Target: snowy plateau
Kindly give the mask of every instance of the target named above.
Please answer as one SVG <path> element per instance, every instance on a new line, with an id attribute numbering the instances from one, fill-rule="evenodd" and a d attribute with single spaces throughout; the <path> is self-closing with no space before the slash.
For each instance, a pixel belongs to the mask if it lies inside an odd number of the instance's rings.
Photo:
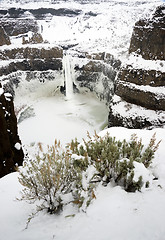
<path id="1" fill-rule="evenodd" d="M 67 204 L 59 215 L 49 214 L 45 211 L 39 212 L 30 222 L 26 229 L 26 224 L 30 214 L 35 211 L 37 203 L 29 203 L 25 201 L 19 201 L 23 187 L 18 181 L 19 173 L 15 172 L 8 174 L 0 179 L 0 240 L 123 240 L 165 240 L 165 126 L 148 129 L 130 129 L 123 127 L 108 127 L 108 94 L 113 94 L 113 84 L 106 82 L 107 76 L 114 74 L 106 61 L 104 67 L 105 86 L 100 80 L 96 83 L 80 85 L 75 80 L 77 76 L 76 67 L 80 72 L 86 66 L 86 72 L 94 66 L 89 64 L 89 58 L 104 53 L 109 59 L 122 66 L 131 65 L 137 69 L 155 70 L 161 72 L 165 72 L 165 60 L 146 60 L 139 56 L 128 53 L 134 24 L 140 19 L 150 18 L 158 6 L 165 4 L 160 0 L 97 0 L 93 1 L 87 0 L 68 1 L 38 0 L 0 0 L 0 14 L 2 15 L 9 9 L 24 9 L 19 18 L 23 20 L 35 21 L 38 31 L 42 35 L 43 43 L 28 43 L 28 48 L 41 50 L 43 55 L 42 49 L 58 51 L 59 56 L 62 48 L 64 52 L 62 60 L 58 57 L 54 61 L 58 69 L 51 70 L 47 69 L 42 72 L 35 70 L 31 72 L 19 70 L 8 74 L 9 79 L 5 75 L 0 75 L 0 82 L 3 88 L 0 87 L 0 97 L 4 93 L 6 86 L 10 93 L 5 93 L 10 102 L 11 94 L 14 98 L 15 113 L 18 121 L 18 133 L 22 143 L 16 142 L 15 149 L 19 151 L 23 146 L 24 152 L 34 159 L 37 149 L 37 143 L 41 142 L 44 148 L 54 143 L 55 138 L 61 141 L 63 146 L 76 137 L 80 143 L 87 135 L 87 130 L 92 136 L 96 132 L 101 136 L 105 136 L 107 132 L 119 140 L 130 139 L 132 134 L 136 134 L 139 139 L 141 138 L 144 146 L 148 145 L 152 136 L 156 132 L 156 140 L 161 142 L 148 171 L 141 170 L 145 178 L 150 178 L 149 188 L 144 188 L 133 193 L 127 192 L 121 187 L 110 182 L 106 187 L 99 183 L 95 191 L 95 198 L 84 212 Z M 19 62 L 26 65 L 25 58 L 26 44 L 22 44 L 23 36 L 25 41 L 32 37 L 32 31 L 10 36 L 10 45 L 0 46 L 0 68 L 16 64 L 20 66 Z M 136 106 L 131 112 L 147 115 L 152 120 L 157 119 L 157 112 L 152 110 L 145 110 Z M 53 9 L 52 13 L 57 10 L 58 14 L 49 13 L 35 18 L 35 9 Z M 21 53 L 17 51 L 13 59 L 3 57 L 3 53 L 14 52 L 14 49 L 23 49 Z M 113 110 L 126 114 L 124 102 L 122 102 Z M 165 93 L 163 86 L 154 90 L 164 97 Z M 138 86 L 145 91 L 150 91 L 151 86 Z M 66 87 L 63 94 L 60 90 L 60 85 Z M 114 96 L 115 101 L 120 101 L 120 97 Z M 165 119 L 163 110 L 160 118 Z M 98 73 L 99 79 L 103 77 L 102 73 Z M 36 66 L 41 67 L 42 61 Z M 117 75 L 118 66 L 115 71 Z M 4 18 L 8 16 L 7 12 Z M 136 166 L 137 172 L 139 166 Z"/>

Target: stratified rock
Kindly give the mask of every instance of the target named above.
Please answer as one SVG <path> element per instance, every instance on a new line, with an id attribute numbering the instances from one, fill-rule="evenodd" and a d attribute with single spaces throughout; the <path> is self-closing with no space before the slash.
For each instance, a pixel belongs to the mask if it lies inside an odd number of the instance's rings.
<path id="1" fill-rule="evenodd" d="M 56 58 L 63 58 L 63 52 L 62 48 L 56 47 L 49 47 L 45 46 L 45 49 L 42 45 L 42 48 L 39 44 L 38 47 L 25 47 L 25 46 L 21 48 L 12 48 L 8 49 L 0 50 L 0 59 L 4 60 L 15 59 L 51 59 L 49 60 Z"/>
<path id="2" fill-rule="evenodd" d="M 110 105 L 109 122 L 109 126 L 122 126 L 130 128 L 140 128 L 157 126 L 161 126 L 165 124 L 165 71 L 164 67 L 165 53 L 165 6 L 159 6 L 151 19 L 143 19 L 137 22 L 135 25 L 132 37 L 129 51 L 130 53 L 135 52 L 143 56 L 131 56 L 131 64 L 121 69 L 115 83 L 115 94 Z"/>
<path id="3" fill-rule="evenodd" d="M 9 173 L 10 173 L 16 170 L 16 167 L 21 165 L 23 161 L 24 154 L 21 146 L 21 142 L 18 136 L 17 129 L 17 120 L 14 111 L 13 101 L 11 95 L 7 94 L 5 95 L 3 92 L 1 85 L 0 86 L 0 177 L 2 177 Z"/>
<path id="4" fill-rule="evenodd" d="M 22 34 L 28 33 L 30 31 L 35 33 L 36 31 L 37 33 L 39 28 L 36 21 L 32 19 L 15 19 L 9 18 L 11 19 L 5 18 L 1 18 L 0 21 L 0 25 L 3 26 L 3 27 L 8 35 L 9 36 L 16 36 Z"/>
<path id="5" fill-rule="evenodd" d="M 163 86 L 162 88 L 148 87 L 140 86 L 139 88 L 139 85 L 127 83 L 120 81 L 117 84 L 115 93 L 119 96 L 124 100 L 130 103 L 131 103 L 144 107 L 148 109 L 157 110 L 164 110 L 165 112 L 165 92 Z"/>
<path id="6" fill-rule="evenodd" d="M 132 83 L 139 85 L 150 86 L 154 87 L 158 87 L 165 86 L 165 72 L 158 71 L 154 70 L 136 69 L 131 66 L 127 66 L 126 68 L 121 68 L 123 69 L 119 71 L 118 78 L 119 79 L 122 81 Z"/>
<path id="7" fill-rule="evenodd" d="M 3 27 L 0 26 L 0 46 L 5 45 L 10 45 L 11 44 L 9 36 L 7 35 Z"/>
<path id="8" fill-rule="evenodd" d="M 148 109 L 145 108 L 125 101 L 121 98 L 115 95 L 113 98 L 113 101 L 110 106 L 110 110 L 109 114 L 108 125 L 109 127 L 116 126 L 122 126 L 128 128 L 137 128 L 139 129 L 144 128 L 148 128 L 150 129 L 154 127 L 160 127 L 164 125 L 165 123 L 165 112 L 163 111 L 156 111 Z"/>
<path id="9" fill-rule="evenodd" d="M 62 68 L 62 63 L 61 59 L 53 59 L 49 60 L 45 59 L 33 59 L 31 60 L 26 60 L 14 62 L 11 62 L 9 65 L 1 67 L 0 70 L 0 76 L 5 75 L 7 75 L 14 72 L 19 71 L 17 70 L 24 71 L 39 71 L 56 70 L 61 70 Z"/>
<path id="10" fill-rule="evenodd" d="M 134 68 L 128 65 L 125 69 L 121 69 L 116 80 L 115 87 L 115 94 L 120 97 L 120 102 L 113 99 L 110 105 L 109 126 L 122 126 L 132 128 L 139 128 L 155 126 L 162 126 L 165 122 L 165 118 L 163 119 L 163 115 L 165 116 L 165 72 L 153 70 L 134 69 Z M 155 119 L 152 117 L 155 116 Z"/>
<path id="11" fill-rule="evenodd" d="M 141 55 L 145 59 L 149 59 L 153 60 L 154 59 L 165 60 L 165 6 L 163 5 L 164 6 L 159 6 L 156 11 L 152 18 L 139 20 L 135 25 L 132 36 L 131 41 L 129 52 L 135 52 Z"/>
<path id="12" fill-rule="evenodd" d="M 116 84 L 116 88 L 115 93 L 127 102 L 139 105 L 149 109 L 156 110 L 165 110 L 165 72 L 155 71 L 157 70 L 151 70 L 135 69 L 130 66 L 126 68 L 121 70 L 118 76 Z"/>

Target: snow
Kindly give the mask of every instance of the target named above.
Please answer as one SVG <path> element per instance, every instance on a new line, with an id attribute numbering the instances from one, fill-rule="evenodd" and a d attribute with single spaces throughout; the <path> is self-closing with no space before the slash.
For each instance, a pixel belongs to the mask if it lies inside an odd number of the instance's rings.
<path id="1" fill-rule="evenodd" d="M 126 57 L 128 50 L 133 27 L 138 18 L 150 16 L 156 7 L 162 3 L 160 0 L 144 1 L 117 0 L 113 1 L 93 1 L 91 5 L 91 1 L 85 1 L 83 5 L 78 1 L 60 1 L 53 5 L 51 1 L 44 1 L 44 8 L 51 8 L 58 9 L 62 8 L 80 10 L 80 14 L 72 17 L 68 16 L 54 16 L 46 20 L 37 20 L 44 39 L 48 41 L 52 44 L 62 45 L 69 44 L 78 44 L 73 48 L 77 51 L 90 52 L 109 52 L 114 55 L 121 58 Z M 38 2 L 28 1 L 24 2 L 11 1 L 11 3 L 5 1 L 1 1 L 0 5 L 2 9 L 4 8 L 17 7 L 21 7 L 28 10 L 31 9 L 36 9 L 43 7 L 43 1 L 36 1 Z M 12 38 L 12 45 L 21 44 L 22 40 Z M 94 16 L 89 15 L 90 11 Z"/>
<path id="2" fill-rule="evenodd" d="M 35 240 L 39 239 L 43 240 L 56 239 L 61 240 L 66 239 L 81 240 L 85 239 L 89 240 L 93 239 L 98 240 L 106 240 L 110 239 L 119 240 L 159 240 L 163 240 L 165 233 L 164 223 L 165 221 L 165 190 L 165 177 L 164 173 L 165 167 L 164 159 L 165 129 L 143 130 L 129 130 L 121 127 L 117 128 L 114 127 L 103 131 L 99 134 L 102 136 L 108 131 L 112 136 L 116 136 L 117 139 L 130 138 L 131 134 L 136 133 L 138 137 L 142 139 L 145 144 L 148 144 L 149 140 L 155 131 L 157 140 L 163 139 L 156 154 L 150 171 L 154 170 L 158 175 L 158 180 L 153 181 L 149 188 L 142 191 L 143 192 L 129 193 L 125 192 L 121 187 L 110 184 L 106 187 L 104 187 L 100 184 L 95 191 L 96 199 L 93 200 L 91 205 L 87 208 L 86 213 L 78 212 L 72 207 L 68 205 L 60 215 L 51 215 L 41 212 L 32 220 L 27 229 L 25 229 L 27 220 L 30 213 L 34 211 L 35 205 L 16 200 L 20 195 L 21 186 L 18 181 L 18 173 L 12 173 L 2 178 L 0 182 L 0 192 L 1 196 L 0 201 L 1 208 L 0 223 L 0 239 L 7 240 Z M 163 172 L 159 172 L 161 168 Z M 70 215 L 75 214 L 75 217 Z"/>
<path id="3" fill-rule="evenodd" d="M 115 95 L 114 95 L 113 99 L 115 104 L 114 107 L 112 105 L 113 113 L 115 114 L 119 113 L 124 117 L 129 117 L 133 118 L 137 116 L 141 116 L 144 118 L 149 119 L 149 121 L 154 122 L 159 122 L 159 118 L 163 122 L 165 118 L 165 112 L 163 111 L 156 111 L 150 110 L 134 104 L 127 103 L 127 102 L 122 100 L 119 96 Z"/>
<path id="4" fill-rule="evenodd" d="M 18 150 L 22 149 L 21 148 L 21 144 L 17 142 L 14 147 Z"/>
<path id="5" fill-rule="evenodd" d="M 114 127 L 101 131 L 106 124 L 108 110 L 104 103 L 95 98 L 94 94 L 84 91 L 77 95 L 73 95 L 70 100 L 60 94 L 57 88 L 63 80 L 60 74 L 55 73 L 56 81 L 48 82 L 39 85 L 37 78 L 30 82 L 25 82 L 22 75 L 22 82 L 16 90 L 16 95 L 14 101 L 16 107 L 22 107 L 24 111 L 29 107 L 34 113 L 18 124 L 19 134 L 24 148 L 28 150 L 32 157 L 35 153 L 37 141 L 46 145 L 53 144 L 55 138 L 60 139 L 63 145 L 76 137 L 80 143 L 86 136 L 87 129 L 92 136 L 95 129 L 103 137 L 107 132 L 120 140 L 129 140 L 133 133 L 137 134 L 138 138 L 142 138 L 145 147 L 155 132 L 157 141 L 162 140 L 151 166 L 147 171 L 142 164 L 135 163 L 135 178 L 137 179 L 142 172 L 145 180 L 149 180 L 151 183 L 148 189 L 144 189 L 140 192 L 130 193 L 125 192 L 122 188 L 111 183 L 106 187 L 99 184 L 95 191 L 96 198 L 92 202 L 85 212 L 79 211 L 69 204 L 60 215 L 50 215 L 43 211 L 37 214 L 26 229 L 26 223 L 30 214 L 35 211 L 36 205 L 15 199 L 21 197 L 20 192 L 23 188 L 18 181 L 18 173 L 12 173 L 0 179 L 0 204 L 1 208 L 0 221 L 0 240 L 50 240 L 54 239 L 61 240 L 69 239 L 74 240 L 140 240 L 164 240 L 165 232 L 165 163 L 164 159 L 165 133 L 165 128 L 158 128 L 151 130 L 128 129 L 119 127 Z M 113 1 L 105 1 L 82 4 L 70 1 L 53 4 L 48 1 L 44 1 L 44 7 L 65 8 L 81 9 L 82 13 L 76 17 L 54 17 L 46 22 L 40 20 L 38 24 L 43 25 L 43 36 L 45 40 L 49 40 L 51 44 L 41 44 L 36 47 L 48 47 L 70 43 L 79 43 L 73 50 L 85 52 L 109 52 L 120 58 L 125 62 L 137 67 L 145 67 L 163 72 L 164 61 L 147 61 L 134 56 L 127 59 L 127 52 L 134 22 L 142 16 L 149 16 L 155 7 L 160 5 L 161 1 L 157 0 L 136 1 L 117 0 Z M 43 7 L 43 1 L 32 3 L 28 1 L 17 2 L 1 1 L 0 8 L 21 7 L 28 9 Z M 23 45 L 13 37 L 11 46 L 0 47 L 1 50 L 8 49 Z M 149 117 L 154 119 L 158 118 L 153 110 L 146 110 Z M 124 102 L 115 107 L 126 114 Z M 98 16 L 86 18 L 85 13 L 91 11 Z M 144 108 L 134 108 L 135 114 L 144 113 Z M 90 167 L 88 177 L 93 173 L 94 169 Z M 87 180 L 84 175 L 83 183 L 85 188 Z M 8 64 L 10 61 L 2 61 L 0 65 Z M 20 149 L 20 143 L 15 144 L 16 149 Z M 152 174 L 159 180 L 152 180 Z M 27 18 L 29 13 L 25 12 Z"/>
<path id="6" fill-rule="evenodd" d="M 154 70 L 158 71 L 163 72 L 165 71 L 165 61 L 161 60 L 146 60 L 139 55 L 136 55 L 132 53 L 127 59 L 127 61 L 123 62 L 123 67 L 129 65 L 130 65 L 134 68 L 137 69 Z"/>
<path id="7" fill-rule="evenodd" d="M 0 97 L 4 92 L 3 88 L 0 88 Z"/>
<path id="8" fill-rule="evenodd" d="M 135 89 L 146 92 L 150 92 L 156 94 L 158 98 L 162 98 L 162 100 L 165 96 L 165 89 L 162 85 L 162 87 L 155 87 L 142 85 L 138 85 L 133 83 L 128 83 L 123 81 L 119 81 L 121 82 L 123 86 L 127 86 L 132 89 Z"/>

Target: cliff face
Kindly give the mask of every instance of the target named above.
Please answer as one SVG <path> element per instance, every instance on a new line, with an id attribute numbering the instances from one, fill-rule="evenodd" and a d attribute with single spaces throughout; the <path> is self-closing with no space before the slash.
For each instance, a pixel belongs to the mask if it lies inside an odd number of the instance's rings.
<path id="1" fill-rule="evenodd" d="M 101 100 L 105 100 L 108 104 L 110 102 L 112 97 L 114 93 L 114 83 L 116 75 L 117 72 L 120 67 L 121 62 L 113 57 L 113 55 L 109 54 L 110 53 L 106 54 L 103 52 L 104 53 L 90 54 L 86 53 L 84 54 L 85 62 L 87 62 L 80 67 L 76 66 L 77 75 L 78 75 L 76 79 L 77 82 L 80 87 L 85 87 L 96 93 L 96 94 Z"/>
<path id="2" fill-rule="evenodd" d="M 161 6 L 156 9 L 156 10 L 152 18 L 150 19 L 144 19 L 140 20 L 136 23 L 134 28 L 132 37 L 129 51 L 130 53 L 135 52 L 141 55 L 144 59 L 157 60 L 157 59 L 161 60 L 165 60 L 165 6 Z"/>
<path id="3" fill-rule="evenodd" d="M 21 142 L 18 135 L 17 130 L 17 120 L 14 111 L 13 101 L 11 95 L 7 94 L 4 94 L 1 85 L 0 86 L 0 177 L 2 177 L 9 173 L 15 171 L 16 167 L 21 165 L 23 161 L 24 154 L 21 146 Z"/>
<path id="4" fill-rule="evenodd" d="M 165 56 L 165 7 L 163 6 L 157 8 L 152 18 L 148 19 L 143 19 L 137 22 L 134 29 L 131 40 L 129 52 L 134 52 L 141 55 L 131 55 L 133 63 L 126 66 L 121 69 L 116 80 L 115 93 L 116 95 L 110 107 L 109 122 L 109 126 L 123 126 L 133 128 L 139 128 L 157 126 L 162 126 L 165 122 L 165 68 L 164 64 Z"/>

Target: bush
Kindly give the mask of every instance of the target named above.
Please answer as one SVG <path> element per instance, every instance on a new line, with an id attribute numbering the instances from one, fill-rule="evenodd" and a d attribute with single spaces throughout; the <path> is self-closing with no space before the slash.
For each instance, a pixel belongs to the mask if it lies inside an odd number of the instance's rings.
<path id="1" fill-rule="evenodd" d="M 147 148 L 145 149 L 142 143 L 142 139 L 138 140 L 136 135 L 132 135 L 130 141 L 128 142 L 125 140 L 121 141 L 117 141 L 114 137 L 109 136 L 109 134 L 102 138 L 95 133 L 95 136 L 92 138 L 88 133 L 88 141 L 84 141 L 84 145 L 78 146 L 76 141 L 74 142 L 72 141 L 71 147 L 76 154 L 82 155 L 86 158 L 90 158 L 90 163 L 95 167 L 97 171 L 96 175 L 100 178 L 100 181 L 102 181 L 106 184 L 113 180 L 117 184 L 123 186 L 126 191 L 134 192 L 141 189 L 141 188 L 145 183 L 148 187 L 148 183 L 143 182 L 142 176 L 139 176 L 138 180 L 134 181 L 134 172 L 135 166 L 134 162 L 137 162 L 143 164 L 145 168 L 148 168 L 150 165 L 154 156 L 154 154 L 158 147 L 160 142 L 156 143 L 155 133 L 153 136 Z"/>
<path id="2" fill-rule="evenodd" d="M 61 210 L 64 204 L 68 204 L 68 202 L 72 200 L 70 197 L 70 192 L 73 197 L 78 196 L 77 192 L 83 187 L 81 185 L 82 175 L 78 168 L 76 169 L 72 163 L 73 159 L 71 157 L 69 150 L 62 149 L 61 145 L 56 140 L 54 146 L 48 148 L 47 154 L 43 152 L 41 144 L 39 144 L 39 152 L 34 160 L 28 160 L 24 162 L 23 168 L 20 172 L 19 182 L 25 187 L 22 194 L 22 199 L 31 200 L 40 200 L 40 205 L 39 209 L 47 209 L 49 213 L 56 213 Z M 68 194 L 67 200 L 63 200 L 63 196 Z M 74 201 L 78 199 L 74 199 Z"/>
<path id="3" fill-rule="evenodd" d="M 96 134 L 93 138 L 88 135 L 88 140 L 80 145 L 76 139 L 69 144 L 64 150 L 56 140 L 54 146 L 49 147 L 46 153 L 43 152 L 41 144 L 39 144 L 39 151 L 34 160 L 25 160 L 23 167 L 20 171 L 19 181 L 24 187 L 22 194 L 22 198 L 31 201 L 39 200 L 39 206 L 38 210 L 46 209 L 50 213 L 57 213 L 62 210 L 63 206 L 70 203 L 75 204 L 83 209 L 87 207 L 95 196 L 94 190 L 97 185 L 97 182 L 101 182 L 106 186 L 111 181 L 123 187 L 126 191 L 133 192 L 137 190 L 141 190 L 142 186 L 149 187 L 149 182 L 147 178 L 143 178 L 145 172 L 149 175 L 147 168 L 149 167 L 160 142 L 156 143 L 155 133 L 153 136 L 147 148 L 144 149 L 141 138 L 139 141 L 136 135 L 133 135 L 128 143 L 126 140 L 120 141 L 108 135 L 101 137 Z"/>

